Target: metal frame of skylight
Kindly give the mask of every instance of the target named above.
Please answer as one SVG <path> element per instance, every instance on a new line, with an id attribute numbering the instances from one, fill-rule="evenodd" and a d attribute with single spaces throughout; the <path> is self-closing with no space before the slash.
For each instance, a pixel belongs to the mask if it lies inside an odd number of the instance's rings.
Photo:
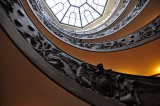
<path id="1" fill-rule="evenodd" d="M 95 4 L 95 0 L 91 0 L 93 1 L 92 3 L 97 6 L 96 7 L 97 9 L 99 5 L 100 6 L 104 9 L 103 10 L 100 14 L 92 5 L 90 5 L 87 1 L 80 6 L 79 7 L 77 6 L 72 5 L 69 0 L 66 0 L 65 4 L 67 1 L 70 5 L 69 6 L 63 15 L 63 16 L 60 21 L 59 18 L 58 20 L 57 13 L 58 15 L 60 11 L 61 12 L 64 8 L 64 3 L 60 1 L 60 2 L 57 3 L 57 2 L 54 1 L 56 0 L 53 0 L 55 3 L 52 7 L 49 6 L 46 0 L 45 1 L 51 11 L 59 22 L 59 23 L 75 27 L 82 28 L 83 28 L 90 24 L 94 21 L 101 17 L 102 17 L 103 13 L 104 13 L 105 7 L 108 1 L 109 0 L 106 0 L 105 5 L 103 6 L 96 3 Z M 68 22 L 66 23 L 62 22 L 65 17 L 67 17 L 66 15 L 68 12 L 70 7 L 71 7 L 71 6 L 75 8 L 78 8 L 79 12 L 80 13 L 71 12 L 68 14 L 72 14 L 73 13 L 76 15 L 75 18 L 70 17 L 70 15 L 69 15 L 68 19 Z M 60 3 L 63 4 L 63 9 L 62 9 L 55 14 L 52 9 L 52 8 L 58 4 Z M 85 5 L 85 4 L 88 5 L 89 8 L 86 9 L 83 7 L 84 9 L 84 11 L 82 12 L 80 12 L 80 8 Z M 78 19 L 76 19 L 77 15 L 79 15 L 80 19 L 79 18 L 80 22 L 80 26 L 77 26 L 75 25 Z M 82 18 L 82 14 L 86 12 L 86 11 L 90 11 L 89 12 L 90 15 L 89 15 L 86 16 L 85 14 L 83 20 Z M 75 19 L 75 20 L 74 24 L 69 24 L 70 19 Z M 95 11 L 99 16 L 96 17 L 98 18 L 94 18 L 94 16 L 92 15 Z M 91 16 L 93 19 L 89 22 L 87 17 L 88 17 Z M 87 20 L 87 24 L 83 25 L 83 23 L 82 25 L 84 18 L 86 22 Z M 98 1 L 99 3 L 99 0 Z M 94 12 L 91 12 L 92 11 Z"/>

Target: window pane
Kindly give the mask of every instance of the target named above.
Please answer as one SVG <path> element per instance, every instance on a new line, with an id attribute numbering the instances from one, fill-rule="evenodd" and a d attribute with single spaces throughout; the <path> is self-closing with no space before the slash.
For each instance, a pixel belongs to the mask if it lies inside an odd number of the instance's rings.
<path id="1" fill-rule="evenodd" d="M 80 20 L 76 20 L 76 22 L 75 26 L 80 27 L 81 27 L 81 21 Z"/>
<path id="2" fill-rule="evenodd" d="M 50 8 L 51 7 L 55 5 L 55 4 L 53 0 L 46 0 L 46 2 Z"/>

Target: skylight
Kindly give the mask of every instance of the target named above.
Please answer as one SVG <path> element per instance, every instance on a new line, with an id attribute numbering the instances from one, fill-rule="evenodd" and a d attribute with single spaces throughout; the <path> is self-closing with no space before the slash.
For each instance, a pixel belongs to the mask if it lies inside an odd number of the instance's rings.
<path id="1" fill-rule="evenodd" d="M 97 19 L 103 15 L 103 12 L 107 3 L 107 0 L 46 0 L 46 2 L 49 7 L 60 23 L 61 23 L 77 27 L 84 27 Z"/>

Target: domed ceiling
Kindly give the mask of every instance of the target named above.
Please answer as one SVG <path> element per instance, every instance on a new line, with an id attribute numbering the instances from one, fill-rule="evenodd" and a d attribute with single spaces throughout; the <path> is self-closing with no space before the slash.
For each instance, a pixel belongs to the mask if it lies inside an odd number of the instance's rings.
<path id="1" fill-rule="evenodd" d="M 54 0 L 46 0 L 46 2 L 49 7 L 53 13 L 60 23 L 61 23 L 77 27 L 81 27 L 82 28 L 95 21 L 95 20 L 99 18 L 103 15 L 104 11 L 105 7 L 106 9 L 107 0 L 100 1 L 98 0 L 60 0 L 62 1 Z"/>

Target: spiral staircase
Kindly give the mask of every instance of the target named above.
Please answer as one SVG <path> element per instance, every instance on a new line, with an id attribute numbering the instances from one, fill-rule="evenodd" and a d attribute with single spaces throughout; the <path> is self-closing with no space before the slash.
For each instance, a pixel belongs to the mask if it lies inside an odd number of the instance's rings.
<path id="1" fill-rule="evenodd" d="M 54 13 L 45 0 L 0 0 L 1 10 L 0 8 L 1 36 L 1 47 L 0 51 L 1 61 L 0 60 L 1 75 L 0 79 L 1 85 L 0 93 L 2 94 L 0 102 L 1 106 L 14 105 L 12 106 L 29 105 L 33 106 L 36 105 L 79 105 L 114 106 L 128 105 L 129 106 L 151 106 L 149 105 L 159 106 L 160 92 L 159 93 L 160 83 L 159 85 L 160 61 L 159 41 L 160 35 L 160 0 L 107 0 L 103 13 L 101 17 L 82 27 L 77 27 L 75 25 L 68 25 L 58 21 Z M 77 70 L 84 61 L 90 69 L 96 69 L 96 64 L 100 62 L 104 65 L 105 70 L 112 69 L 109 76 L 99 79 L 98 86 L 97 85 L 92 88 L 81 85 L 77 80 L 76 74 Z M 112 88 L 112 91 L 106 92 L 106 86 Z"/>

